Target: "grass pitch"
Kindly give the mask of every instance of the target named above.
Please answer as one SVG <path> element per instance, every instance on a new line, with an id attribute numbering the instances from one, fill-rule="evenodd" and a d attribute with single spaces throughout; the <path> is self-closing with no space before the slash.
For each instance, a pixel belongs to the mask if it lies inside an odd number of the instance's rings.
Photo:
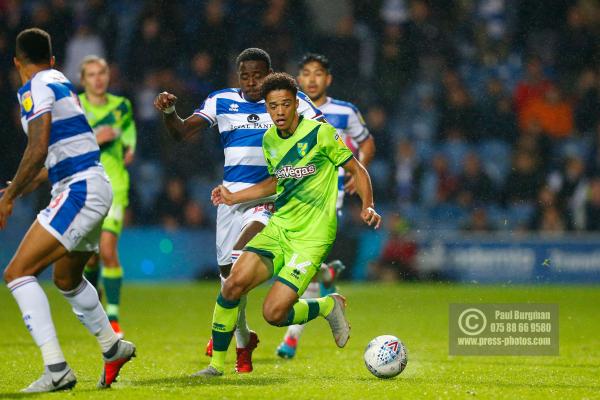
<path id="1" fill-rule="evenodd" d="M 239 376 L 233 372 L 234 350 L 229 350 L 227 376 L 211 380 L 189 378 L 190 374 L 205 366 L 209 360 L 202 354 L 208 337 L 212 311 L 218 288 L 217 282 L 199 284 L 127 285 L 123 294 L 122 323 L 128 339 L 134 341 L 138 348 L 138 356 L 122 370 L 121 377 L 109 392 L 94 389 L 102 367 L 98 345 L 71 312 L 67 303 L 52 286 L 45 287 L 50 299 L 54 319 L 65 355 L 78 377 L 78 384 L 72 392 L 39 396 L 45 398 L 121 398 L 144 399 L 168 398 L 229 399 L 487 399 L 600 399 L 600 288 L 591 286 L 508 286 L 445 285 L 441 284 L 361 285 L 342 284 L 340 289 L 349 299 L 348 315 L 352 326 L 352 336 L 346 349 L 337 349 L 325 320 L 318 319 L 308 326 L 301 340 L 297 358 L 291 361 L 278 359 L 274 352 L 285 329 L 270 327 L 262 319 L 260 306 L 267 289 L 262 287 L 250 296 L 248 315 L 250 326 L 258 332 L 261 341 L 255 355 L 255 372 Z M 448 304 L 453 302 L 546 302 L 560 304 L 560 357 L 448 357 Z M 0 398 L 21 398 L 19 391 L 41 374 L 41 356 L 22 323 L 17 306 L 7 290 L 0 291 Z M 379 334 L 395 334 L 403 340 L 409 351 L 409 361 L 406 370 L 394 380 L 380 380 L 372 376 L 363 365 L 362 354 L 368 341 Z"/>

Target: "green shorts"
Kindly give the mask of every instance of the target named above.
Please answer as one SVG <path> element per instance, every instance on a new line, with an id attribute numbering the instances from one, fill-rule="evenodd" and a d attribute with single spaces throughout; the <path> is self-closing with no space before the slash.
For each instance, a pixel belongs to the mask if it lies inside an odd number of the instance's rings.
<path id="1" fill-rule="evenodd" d="M 300 296 L 302 295 L 317 272 L 331 250 L 332 244 L 307 240 L 289 239 L 286 230 L 276 225 L 270 223 L 249 242 L 243 250 L 258 254 L 271 260 L 273 264 L 273 276 L 279 281 L 290 287 Z"/>
<path id="2" fill-rule="evenodd" d="M 103 222 L 102 229 L 103 231 L 107 231 L 113 233 L 119 237 L 122 231 L 125 211 L 128 203 L 127 193 L 116 192 L 113 196 L 113 201 L 110 208 L 108 213 Z"/>

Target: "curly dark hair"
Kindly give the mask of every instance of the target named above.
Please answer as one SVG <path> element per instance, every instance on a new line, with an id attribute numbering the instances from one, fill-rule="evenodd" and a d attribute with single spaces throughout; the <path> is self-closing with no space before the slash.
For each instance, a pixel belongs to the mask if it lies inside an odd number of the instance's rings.
<path id="1" fill-rule="evenodd" d="M 267 69 L 271 70 L 271 58 L 267 52 L 259 48 L 247 48 L 240 53 L 236 59 L 236 65 L 239 69 L 240 64 L 245 61 L 262 61 L 266 63 Z"/>
<path id="2" fill-rule="evenodd" d="M 298 87 L 296 82 L 294 78 L 290 75 L 286 73 L 281 72 L 277 72 L 271 74 L 266 77 L 262 85 L 261 90 L 261 96 L 264 100 L 268 94 L 272 91 L 279 90 L 289 90 L 295 98 L 298 91 Z"/>

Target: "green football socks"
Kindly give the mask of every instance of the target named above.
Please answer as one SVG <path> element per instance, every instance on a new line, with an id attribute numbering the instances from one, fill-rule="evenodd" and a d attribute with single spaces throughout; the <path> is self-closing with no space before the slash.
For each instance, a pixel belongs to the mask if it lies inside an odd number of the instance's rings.
<path id="1" fill-rule="evenodd" d="M 315 319 L 318 316 L 326 317 L 332 310 L 335 304 L 335 300 L 329 296 L 313 299 L 299 299 L 297 303 L 296 302 L 288 314 L 287 320 L 280 326 L 287 326 L 291 325 L 304 324 L 311 320 Z"/>
<path id="2" fill-rule="evenodd" d="M 123 270 L 121 266 L 113 267 L 110 268 L 105 266 L 102 269 L 103 286 L 105 291 L 107 304 L 106 308 L 106 312 L 110 321 L 118 321 L 121 289 L 123 277 Z"/>
<path id="3" fill-rule="evenodd" d="M 213 353 L 210 365 L 222 373 L 224 371 L 225 359 L 226 353 L 232 339 L 238 316 L 238 312 L 239 300 L 231 301 L 225 300 L 220 292 L 215 307 L 213 317 L 212 331 L 213 347 Z"/>

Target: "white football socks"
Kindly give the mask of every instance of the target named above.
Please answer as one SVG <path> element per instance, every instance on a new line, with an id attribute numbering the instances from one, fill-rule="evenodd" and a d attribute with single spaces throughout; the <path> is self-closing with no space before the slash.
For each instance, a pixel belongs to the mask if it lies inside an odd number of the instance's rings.
<path id="1" fill-rule="evenodd" d="M 317 282 L 311 282 L 301 297 L 303 299 L 311 299 L 320 297 L 320 284 Z M 301 325 L 290 325 L 286 332 L 285 338 L 290 337 L 297 339 L 300 337 L 305 327 L 305 324 Z"/>
<path id="2" fill-rule="evenodd" d="M 74 312 L 79 319 L 93 335 L 97 338 L 103 353 L 107 352 L 119 339 L 111 327 L 107 316 L 99 300 L 97 290 L 84 278 L 78 287 L 70 291 L 60 291 L 71 305 Z"/>
<path id="3" fill-rule="evenodd" d="M 25 324 L 38 347 L 40 348 L 45 366 L 66 362 L 58 341 L 52 319 L 49 304 L 47 298 L 43 290 L 34 276 L 25 276 L 16 279 L 7 284 L 21 311 Z"/>

